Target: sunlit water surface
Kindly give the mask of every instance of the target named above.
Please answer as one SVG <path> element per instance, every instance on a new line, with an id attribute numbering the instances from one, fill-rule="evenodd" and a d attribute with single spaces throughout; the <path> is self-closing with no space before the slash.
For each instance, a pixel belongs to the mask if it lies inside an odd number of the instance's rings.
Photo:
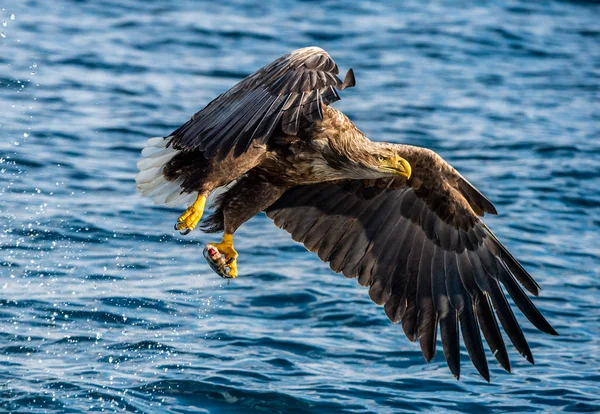
<path id="1" fill-rule="evenodd" d="M 453 412 L 600 411 L 600 130 L 600 6 L 585 3 L 515 1 L 461 5 L 345 1 L 341 3 L 220 1 L 207 3 L 143 1 L 9 1 L 0 6 L 0 276 L 0 411 L 32 411 L 247 412 L 388 412 L 420 410 Z M 236 237 L 241 277 L 228 285 L 209 270 L 201 255 L 203 245 L 218 237 L 195 232 L 184 239 L 171 229 L 181 210 L 158 207 L 135 193 L 136 160 L 146 138 L 171 132 L 208 101 L 257 68 L 292 49 L 317 44 L 330 52 L 343 70 L 353 66 L 358 84 L 338 104 L 370 138 L 428 146 L 444 156 L 495 203 L 501 215 L 486 220 L 544 288 L 535 302 L 561 334 L 556 338 L 539 333 L 518 313 L 537 363 L 529 366 L 511 347 L 513 374 L 504 373 L 488 353 L 493 383 L 482 381 L 462 351 L 462 379 L 457 382 L 447 369 L 441 351 L 428 366 L 418 350 L 353 281 L 335 274 L 261 214 L 243 226 Z"/>

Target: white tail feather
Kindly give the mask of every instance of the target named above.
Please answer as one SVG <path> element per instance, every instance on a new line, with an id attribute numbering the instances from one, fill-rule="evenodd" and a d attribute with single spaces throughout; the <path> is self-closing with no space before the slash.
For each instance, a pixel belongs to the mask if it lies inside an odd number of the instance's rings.
<path id="1" fill-rule="evenodd" d="M 155 204 L 163 204 L 167 205 L 167 199 L 172 196 L 177 196 L 181 195 L 181 191 L 180 185 L 182 182 L 182 180 L 177 180 L 173 182 L 169 182 L 169 185 L 163 187 L 160 192 L 156 193 L 153 198 Z M 167 206 L 175 206 L 171 204 Z"/>
<path id="2" fill-rule="evenodd" d="M 141 159 L 137 162 L 137 166 L 138 170 L 143 171 L 155 167 L 162 167 L 173 158 L 174 153 L 168 153 L 162 156 L 154 157 L 146 157 Z"/>
<path id="3" fill-rule="evenodd" d="M 144 170 L 140 171 L 136 176 L 136 182 L 138 185 L 151 182 L 162 175 L 163 170 L 163 166 L 158 167 L 154 167 Z"/>
<path id="4" fill-rule="evenodd" d="M 173 192 L 165 201 L 166 206 L 176 206 L 182 204 L 187 201 L 190 197 L 190 193 Z"/>
<path id="5" fill-rule="evenodd" d="M 142 151 L 142 158 L 138 161 L 137 165 L 139 172 L 135 177 L 138 191 L 144 196 L 148 196 L 153 198 L 155 204 L 165 204 L 170 207 L 187 204 L 197 196 L 197 192 L 191 193 L 182 192 L 181 184 L 183 183 L 183 179 L 179 179 L 172 181 L 168 181 L 163 175 L 164 166 L 179 152 L 171 147 L 166 148 L 170 138 L 155 137 L 147 140 L 145 147 Z"/>
<path id="6" fill-rule="evenodd" d="M 136 175 L 137 186 L 138 190 L 144 194 L 142 195 L 149 195 L 145 193 L 145 190 L 148 190 L 162 184 L 162 183 L 167 182 L 166 178 L 162 175 L 160 175 L 160 176 L 151 181 L 147 182 L 141 182 L 138 180 Z"/>
<path id="7" fill-rule="evenodd" d="M 146 142 L 146 147 L 160 147 L 165 148 L 167 143 L 168 143 L 168 138 L 171 138 L 169 137 L 166 138 L 162 137 L 155 137 L 148 139 Z"/>
<path id="8" fill-rule="evenodd" d="M 163 176 L 158 178 L 163 180 L 158 183 L 154 184 L 146 184 L 145 187 L 138 187 L 138 191 L 139 190 L 143 196 L 153 197 L 165 191 L 170 187 L 172 187 L 172 183 L 167 181 Z"/>
<path id="9" fill-rule="evenodd" d="M 153 147 L 147 147 L 142 150 L 142 157 L 145 158 L 153 158 L 158 157 L 171 152 L 171 148 Z"/>

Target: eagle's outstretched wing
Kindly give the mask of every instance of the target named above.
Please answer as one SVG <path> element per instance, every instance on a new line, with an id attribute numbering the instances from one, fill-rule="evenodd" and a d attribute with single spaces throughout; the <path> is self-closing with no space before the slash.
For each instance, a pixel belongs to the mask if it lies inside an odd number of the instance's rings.
<path id="1" fill-rule="evenodd" d="M 257 71 L 208 104 L 205 108 L 193 115 L 191 119 L 171 134 L 172 138 L 170 143 L 174 148 L 189 151 L 198 149 L 204 152 L 207 159 L 215 156 L 223 158 L 233 149 L 236 156 L 244 153 L 253 142 L 266 143 L 279 125 L 285 134 L 295 135 L 303 118 L 312 121 L 322 119 L 322 104 L 328 105 L 333 102 L 340 99 L 337 91 L 355 85 L 354 77 L 351 68 L 347 73 L 343 82 L 336 76 L 339 72 L 337 65 L 323 49 L 316 47 L 306 47 L 285 55 Z"/>
<path id="2" fill-rule="evenodd" d="M 495 213 L 493 206 L 473 187 L 440 158 L 428 158 L 444 164 L 424 171 L 419 154 L 410 159 L 414 176 L 408 183 L 403 179 L 382 179 L 369 182 L 358 180 L 293 187 L 267 210 L 267 216 L 325 261 L 329 262 L 332 269 L 369 287 L 369 295 L 374 302 L 385 306 L 385 312 L 392 322 L 401 322 L 406 336 L 412 341 L 419 340 L 424 357 L 428 361 L 434 356 L 438 324 L 440 329 L 444 355 L 453 374 L 459 377 L 459 326 L 469 355 L 480 374 L 489 382 L 489 372 L 480 335 L 481 330 L 492 352 L 502 366 L 509 371 L 510 363 L 493 310 L 516 349 L 533 364 L 531 351 L 502 290 L 502 284 L 522 312 L 538 329 L 550 334 L 557 334 L 530 300 L 518 282 L 536 296 L 538 285 L 479 218 L 485 212 Z"/>

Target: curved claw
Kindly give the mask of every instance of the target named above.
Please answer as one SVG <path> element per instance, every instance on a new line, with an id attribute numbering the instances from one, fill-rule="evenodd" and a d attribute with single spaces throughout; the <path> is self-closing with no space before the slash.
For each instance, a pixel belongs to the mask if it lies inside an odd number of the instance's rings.
<path id="1" fill-rule="evenodd" d="M 178 221 L 174 226 L 174 230 L 179 231 L 181 235 L 186 235 L 190 233 L 191 231 L 191 229 L 190 228 L 186 228 L 182 230 L 184 231 L 180 231 L 179 225 L 181 224 L 181 221 Z"/>
<path id="2" fill-rule="evenodd" d="M 195 229 L 202 217 L 206 200 L 206 196 L 202 195 L 198 195 L 198 197 L 194 203 L 189 207 L 186 210 L 178 219 L 174 226 L 174 229 L 180 231 L 180 235 L 186 235 L 190 233 L 194 229 Z"/>

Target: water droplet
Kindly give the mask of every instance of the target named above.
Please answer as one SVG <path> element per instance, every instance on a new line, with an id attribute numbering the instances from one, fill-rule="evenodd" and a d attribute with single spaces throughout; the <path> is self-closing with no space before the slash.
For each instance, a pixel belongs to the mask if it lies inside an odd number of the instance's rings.
<path id="1" fill-rule="evenodd" d="M 0 37 L 5 38 L 6 38 L 6 34 L 5 36 L 4 32 L 0 32 Z"/>
<path id="2" fill-rule="evenodd" d="M 33 68 L 37 68 L 38 65 L 35 63 L 33 63 L 32 66 Z"/>
<path id="3" fill-rule="evenodd" d="M 5 21 L 7 20 L 3 21 L 3 26 L 6 27 L 7 27 L 7 21 Z"/>
<path id="4" fill-rule="evenodd" d="M 26 138 L 29 136 L 29 133 L 23 133 L 23 137 Z"/>
<path id="5" fill-rule="evenodd" d="M 15 14 L 11 14 L 10 18 L 11 20 L 15 20 Z"/>

